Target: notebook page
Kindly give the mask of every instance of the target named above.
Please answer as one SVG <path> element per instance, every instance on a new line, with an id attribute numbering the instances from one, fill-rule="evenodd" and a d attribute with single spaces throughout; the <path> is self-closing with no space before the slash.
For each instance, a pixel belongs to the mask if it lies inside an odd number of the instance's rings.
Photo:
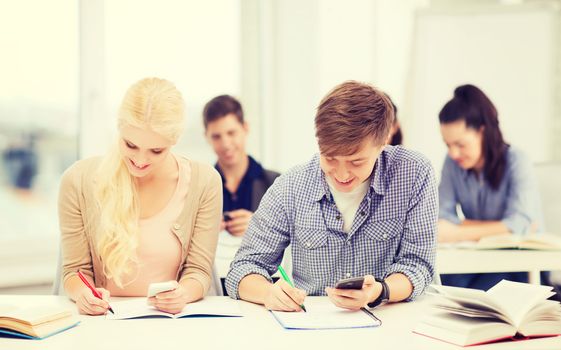
<path id="1" fill-rule="evenodd" d="M 189 316 L 228 316 L 232 317 L 243 316 L 239 306 L 239 302 L 233 299 L 227 297 L 211 296 L 196 302 L 186 305 L 181 313 L 177 314 L 176 317 Z"/>
<path id="2" fill-rule="evenodd" d="M 107 312 L 106 319 L 115 320 L 126 319 L 150 316 L 157 316 L 174 317 L 171 314 L 164 312 L 158 310 L 148 305 L 146 298 L 137 298 L 129 300 L 110 302 L 111 307 L 115 314 L 110 313 L 112 312 Z"/>
<path id="3" fill-rule="evenodd" d="M 362 310 L 352 311 L 339 308 L 332 304 L 305 303 L 307 312 L 293 312 L 271 311 L 272 314 L 283 327 L 289 329 L 327 329 L 350 328 L 375 327 L 380 325 L 380 322 L 376 320 L 370 315 Z"/>

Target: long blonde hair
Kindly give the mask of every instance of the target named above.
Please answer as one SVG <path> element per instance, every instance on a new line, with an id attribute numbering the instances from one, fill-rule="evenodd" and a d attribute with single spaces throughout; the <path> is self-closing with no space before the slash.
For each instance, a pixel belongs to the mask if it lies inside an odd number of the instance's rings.
<path id="1" fill-rule="evenodd" d="M 99 225 L 97 233 L 97 250 L 101 259 L 105 276 L 112 279 L 118 287 L 123 287 L 123 276 L 132 272 L 132 263 L 137 262 L 136 250 L 138 245 L 139 219 L 139 206 L 136 187 L 132 177 L 119 151 L 119 142 L 116 142 L 110 152 L 105 156 L 101 162 L 96 175 L 95 196 L 100 209 Z M 172 83 L 166 80 L 157 78 L 145 78 L 132 85 L 125 94 L 118 115 L 118 125 L 119 129 L 127 125 L 142 128 L 148 128 L 169 140 L 175 143 L 183 131 L 184 117 L 184 103 L 181 94 Z"/>

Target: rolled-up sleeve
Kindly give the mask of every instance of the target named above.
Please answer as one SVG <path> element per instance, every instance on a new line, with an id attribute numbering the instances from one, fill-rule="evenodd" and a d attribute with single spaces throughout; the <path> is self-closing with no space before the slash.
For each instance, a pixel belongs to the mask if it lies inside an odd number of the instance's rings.
<path id="1" fill-rule="evenodd" d="M 259 274 L 272 281 L 271 277 L 276 271 L 281 262 L 284 251 L 290 242 L 290 221 L 288 217 L 287 203 L 283 198 L 285 178 L 281 177 L 276 180 L 263 197 L 257 211 L 253 214 L 241 245 L 231 265 L 226 280 L 226 287 L 228 294 L 234 298 L 239 299 L 239 293 L 238 289 L 240 281 L 246 276 L 252 274 Z"/>
<path id="2" fill-rule="evenodd" d="M 509 161 L 509 167 L 505 173 L 505 177 L 511 177 L 505 180 L 510 182 L 507 193 L 505 213 L 502 221 L 511 233 L 520 234 L 530 232 L 532 225 L 532 207 L 538 205 L 537 196 L 538 190 L 531 162 L 527 158 L 520 154 L 514 157 L 511 153 Z M 540 224 L 536 222 L 536 227 Z"/>
<path id="3" fill-rule="evenodd" d="M 454 172 L 454 161 L 447 156 L 446 157 L 442 170 L 440 183 L 438 189 L 439 213 L 438 215 L 440 219 L 446 220 L 452 223 L 459 225 L 461 221 L 458 216 L 456 208 L 458 200 L 453 180 Z"/>
<path id="4" fill-rule="evenodd" d="M 432 281 L 435 273 L 436 237 L 438 214 L 438 199 L 435 175 L 432 167 L 427 161 L 420 171 L 413 187 L 411 199 L 409 203 L 399 252 L 387 271 L 386 276 L 396 273 L 401 273 L 408 277 L 412 284 L 414 290 L 407 300 L 412 300 L 419 296 Z"/>

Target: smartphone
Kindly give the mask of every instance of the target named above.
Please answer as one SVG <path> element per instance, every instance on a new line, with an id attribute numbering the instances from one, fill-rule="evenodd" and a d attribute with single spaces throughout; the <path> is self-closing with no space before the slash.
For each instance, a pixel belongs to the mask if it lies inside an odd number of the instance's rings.
<path id="1" fill-rule="evenodd" d="M 364 281 L 364 277 L 362 275 L 361 277 L 357 277 L 342 279 L 337 282 L 335 286 L 335 288 L 340 289 L 355 289 L 357 290 L 362 289 Z"/>
<path id="2" fill-rule="evenodd" d="M 223 216 L 224 221 L 227 221 L 225 222 L 232 220 L 232 218 L 228 213 L 224 213 Z"/>
<path id="3" fill-rule="evenodd" d="M 176 288 L 176 284 L 172 281 L 167 281 L 169 282 L 151 283 L 149 286 L 148 290 L 147 297 L 152 297 L 159 293 L 170 291 L 175 289 Z"/>

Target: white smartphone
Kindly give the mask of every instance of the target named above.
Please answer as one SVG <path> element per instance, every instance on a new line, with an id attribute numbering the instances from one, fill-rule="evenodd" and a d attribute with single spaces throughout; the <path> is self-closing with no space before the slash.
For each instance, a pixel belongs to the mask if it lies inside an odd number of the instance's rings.
<path id="1" fill-rule="evenodd" d="M 152 283 L 149 285 L 148 290 L 147 297 L 152 297 L 159 293 L 174 290 L 176 287 L 176 283 L 173 282 L 175 281 L 166 281 L 168 282 Z"/>

